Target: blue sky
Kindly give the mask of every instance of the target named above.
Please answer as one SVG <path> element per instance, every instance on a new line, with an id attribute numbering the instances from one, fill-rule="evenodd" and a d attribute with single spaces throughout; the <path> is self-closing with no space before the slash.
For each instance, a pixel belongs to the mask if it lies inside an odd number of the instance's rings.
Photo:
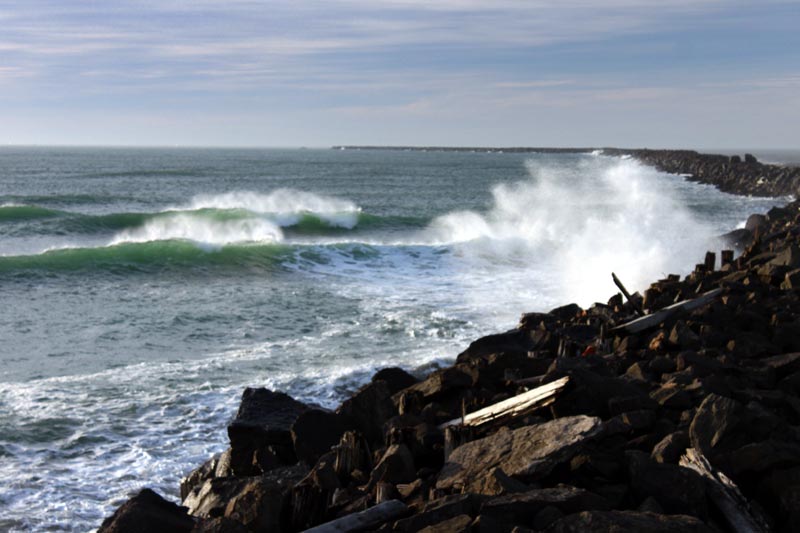
<path id="1" fill-rule="evenodd" d="M 677 147 L 712 148 L 800 148 L 800 1 L 646 0 L 479 1 L 467 0 L 326 1 L 184 0 L 138 1 L 0 0 L 0 144 L 31 144 L 277 146 L 325 146 L 333 144 L 376 144 Z"/>

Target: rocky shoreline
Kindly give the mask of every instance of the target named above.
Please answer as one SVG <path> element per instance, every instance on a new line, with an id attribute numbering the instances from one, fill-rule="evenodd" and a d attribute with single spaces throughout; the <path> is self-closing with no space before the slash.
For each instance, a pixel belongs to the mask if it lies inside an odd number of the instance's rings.
<path id="1" fill-rule="evenodd" d="M 455 363 L 420 379 L 399 368 L 384 368 L 334 412 L 301 403 L 282 393 L 261 389 L 245 389 L 238 413 L 228 427 L 230 448 L 189 474 L 181 483 L 181 507 L 144 488 L 101 524 L 100 532 L 156 531 L 217 532 L 272 531 L 495 532 L 518 531 L 791 531 L 800 520 L 800 200 L 749 218 L 746 228 L 730 236 L 745 247 L 735 259 L 733 249 L 709 255 L 685 278 L 672 275 L 629 297 L 618 294 L 585 310 L 572 303 L 545 313 L 525 313 L 516 329 L 476 340 L 457 356 Z M 800 169 L 687 151 L 603 149 L 609 155 L 628 154 L 665 171 L 680 173 L 730 192 L 771 196 L 794 195 L 800 184 Z"/>

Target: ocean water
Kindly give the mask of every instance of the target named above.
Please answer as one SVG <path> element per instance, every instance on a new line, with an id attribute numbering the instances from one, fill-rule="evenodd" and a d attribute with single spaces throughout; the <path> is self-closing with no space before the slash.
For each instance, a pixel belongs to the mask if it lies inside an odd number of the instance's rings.
<path id="1" fill-rule="evenodd" d="M 708 249 L 720 249 L 714 237 L 744 223 L 746 217 L 785 200 L 735 197 L 631 161 L 597 154 L 565 155 L 308 150 L 4 148 L 0 151 L 0 510 L 0 531 L 90 531 L 130 495 L 146 485 L 177 501 L 179 478 L 227 446 L 226 428 L 245 386 L 263 386 L 285 391 L 301 400 L 333 407 L 381 367 L 397 365 L 419 373 L 451 360 L 475 337 L 514 327 L 520 314 L 576 301 L 586 306 L 616 293 L 609 273 L 614 271 L 633 290 L 669 273 L 688 273 Z"/>

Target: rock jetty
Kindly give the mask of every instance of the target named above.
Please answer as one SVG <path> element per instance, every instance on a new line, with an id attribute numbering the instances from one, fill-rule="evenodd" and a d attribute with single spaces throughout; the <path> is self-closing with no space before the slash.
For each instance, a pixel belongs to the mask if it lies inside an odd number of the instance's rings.
<path id="1" fill-rule="evenodd" d="M 144 488 L 102 523 L 99 532 L 159 531 L 228 532 L 352 532 L 585 532 L 650 531 L 654 532 L 793 531 L 800 522 L 800 201 L 751 218 L 737 237 L 745 249 L 711 253 L 687 276 L 670 275 L 628 298 L 620 294 L 584 309 L 573 303 L 549 311 L 523 314 L 516 329 L 475 340 L 448 366 L 420 379 L 399 368 L 384 368 L 333 412 L 306 405 L 282 393 L 257 388 L 244 390 L 239 410 L 229 426 L 230 447 L 189 474 L 180 484 L 181 507 Z M 737 192 L 789 191 L 795 185 L 797 169 L 786 174 L 778 167 L 763 172 L 770 189 L 731 176 L 729 167 L 715 166 L 687 152 L 648 153 L 642 160 L 663 169 L 685 173 L 689 164 L 699 179 L 728 183 Z M 725 165 L 761 165 L 756 162 L 729 163 Z"/>

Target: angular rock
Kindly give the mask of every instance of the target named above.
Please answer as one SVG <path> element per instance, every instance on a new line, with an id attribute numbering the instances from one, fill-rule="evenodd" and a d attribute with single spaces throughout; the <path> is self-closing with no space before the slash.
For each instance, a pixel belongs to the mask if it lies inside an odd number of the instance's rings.
<path id="1" fill-rule="evenodd" d="M 674 382 L 668 382 L 661 387 L 650 394 L 650 397 L 659 403 L 663 407 L 674 409 L 687 409 L 693 405 L 691 395 L 686 391 L 684 387 Z"/>
<path id="2" fill-rule="evenodd" d="M 319 457 L 330 450 L 332 446 L 337 445 L 345 431 L 352 429 L 341 415 L 319 409 L 310 409 L 300 414 L 291 427 L 291 436 L 297 458 L 310 466 L 315 464 Z"/>
<path id="3" fill-rule="evenodd" d="M 419 382 L 419 380 L 404 370 L 398 367 L 388 367 L 380 370 L 372 377 L 372 381 L 385 381 L 391 394 L 394 394 Z"/>
<path id="4" fill-rule="evenodd" d="M 683 515 L 664 515 L 645 512 L 627 511 L 586 511 L 567 516 L 557 521 L 548 529 L 548 533 L 611 533 L 634 532 L 661 533 L 714 533 L 715 530 L 709 527 L 697 518 Z"/>
<path id="5" fill-rule="evenodd" d="M 698 409 L 690 425 L 689 434 L 692 447 L 697 449 L 713 463 L 718 454 L 731 451 L 748 443 L 750 439 L 747 434 L 747 428 L 741 427 L 744 406 L 735 400 L 714 394 L 709 394 L 704 400 Z"/>
<path id="6" fill-rule="evenodd" d="M 408 483 L 412 482 L 416 477 L 416 469 L 414 463 L 413 457 L 407 446 L 403 444 L 389 446 L 381 459 L 371 473 L 369 486 L 374 487 L 377 483 L 382 481 L 390 483 L 394 485 Z"/>
<path id="7" fill-rule="evenodd" d="M 461 515 L 475 515 L 483 499 L 473 494 L 459 494 L 443 497 L 426 503 L 420 512 L 414 515 L 395 522 L 393 531 L 405 532 L 409 533 L 416 532 L 425 527 L 431 526 Z"/>
<path id="8" fill-rule="evenodd" d="M 563 514 L 570 514 L 582 511 L 593 510 L 611 510 L 611 505 L 605 498 L 583 489 L 565 485 L 550 488 L 536 489 L 489 499 L 481 507 L 481 514 L 489 516 L 501 523 L 512 524 L 531 524 L 538 513 L 548 507 L 555 507 Z"/>
<path id="9" fill-rule="evenodd" d="M 440 472 L 436 485 L 437 489 L 470 491 L 484 485 L 484 479 L 492 468 L 499 467 L 507 474 L 523 481 L 538 479 L 546 475 L 557 465 L 567 461 L 586 443 L 601 432 L 602 421 L 598 418 L 579 415 L 562 418 L 541 424 L 523 427 L 512 431 L 505 428 L 488 437 L 464 444 L 454 450 Z"/>
<path id="10" fill-rule="evenodd" d="M 287 531 L 282 519 L 282 512 L 288 501 L 289 493 L 292 483 L 288 482 L 281 483 L 272 483 L 258 477 L 245 485 L 239 493 L 229 500 L 226 506 L 224 516 L 241 523 L 248 529 L 252 531 L 266 531 L 278 533 L 282 531 Z"/>
<path id="11" fill-rule="evenodd" d="M 654 462 L 646 453 L 630 450 L 627 454 L 629 459 L 629 472 L 631 483 L 631 487 L 640 500 L 652 497 L 669 513 L 686 513 L 703 518 L 707 515 L 705 482 L 697 472 L 677 465 Z"/>
<path id="12" fill-rule="evenodd" d="M 223 517 L 219 517 L 211 519 L 202 519 L 197 522 L 191 532 L 192 533 L 248 533 L 249 530 L 242 524 L 234 520 Z"/>
<path id="13" fill-rule="evenodd" d="M 306 405 L 295 400 L 286 394 L 262 388 L 246 388 L 243 394 L 240 406 L 235 418 L 227 428 L 231 444 L 231 467 L 235 475 L 254 475 L 264 470 L 267 463 L 255 455 L 268 456 L 275 459 L 268 461 L 271 466 L 293 463 L 295 459 L 290 431 L 292 425 L 300 415 L 308 409 Z M 260 463 L 260 468 L 254 467 L 254 463 Z"/>
<path id="14" fill-rule="evenodd" d="M 385 381 L 380 380 L 368 384 L 361 388 L 355 395 L 343 402 L 336 412 L 348 419 L 349 422 L 356 426 L 371 444 L 383 444 L 383 426 L 387 420 L 396 415 L 396 409 L 391 399 L 391 391 Z"/>
<path id="15" fill-rule="evenodd" d="M 143 489 L 138 494 L 127 501 L 114 512 L 112 516 L 105 518 L 97 533 L 137 533 L 141 532 L 154 533 L 191 532 L 195 522 L 187 513 L 185 507 L 180 507 L 166 500 L 150 489 Z"/>
<path id="16" fill-rule="evenodd" d="M 677 431 L 668 435 L 656 444 L 651 453 L 651 458 L 655 461 L 661 463 L 677 464 L 681 456 L 690 445 L 689 436 L 687 431 Z"/>
<path id="17" fill-rule="evenodd" d="M 301 465 L 279 467 L 261 476 L 240 478 L 234 477 L 214 478 L 206 480 L 202 485 L 194 488 L 182 502 L 188 509 L 189 514 L 203 518 L 225 516 L 228 503 L 254 483 L 258 484 L 266 488 L 271 487 L 278 487 L 285 489 L 298 482 L 307 474 L 307 469 Z"/>

